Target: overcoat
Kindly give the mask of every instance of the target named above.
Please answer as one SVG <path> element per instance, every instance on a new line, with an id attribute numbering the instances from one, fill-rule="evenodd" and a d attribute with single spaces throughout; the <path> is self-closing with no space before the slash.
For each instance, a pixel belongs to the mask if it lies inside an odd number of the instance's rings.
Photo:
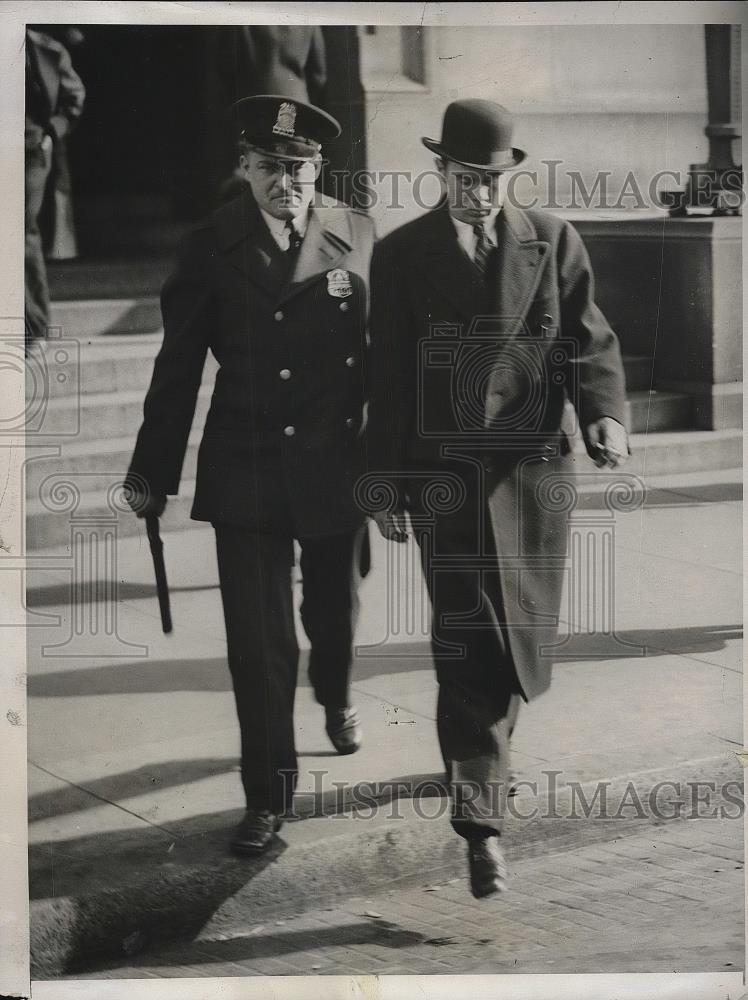
<path id="1" fill-rule="evenodd" d="M 38 147 L 45 132 L 49 132 L 57 142 L 67 136 L 73 123 L 82 115 L 85 99 L 85 87 L 74 69 L 67 49 L 58 41 L 44 33 L 28 29 L 26 33 L 27 53 L 27 88 L 37 88 L 33 111 L 27 105 L 25 123 L 25 148 L 29 150 Z"/>
<path id="2" fill-rule="evenodd" d="M 569 223 L 544 211 L 503 206 L 496 221 L 496 264 L 487 288 L 459 244 L 445 203 L 385 237 L 377 246 L 372 264 L 372 295 L 368 448 L 369 470 L 389 483 L 406 507 L 408 474 L 428 463 L 437 471 L 430 440 L 448 445 L 445 455 L 479 464 L 499 568 L 503 607 L 499 609 L 523 695 L 529 700 L 549 687 L 564 574 L 569 509 L 573 504 L 574 466 L 593 470 L 586 457 L 573 456 L 569 443 L 571 404 L 575 408 L 582 428 L 606 415 L 624 423 L 625 387 L 618 340 L 594 301 L 592 272 L 582 240 Z M 448 377 L 454 410 L 442 431 L 437 423 L 445 414 L 430 411 L 430 401 Z M 429 461 L 417 456 L 426 445 L 432 449 Z"/>
<path id="3" fill-rule="evenodd" d="M 199 450 L 193 519 L 231 523 L 305 539 L 350 531 L 364 519 L 353 501 L 353 485 L 362 468 L 363 366 L 367 343 L 368 279 L 374 233 L 368 217 L 336 201 L 318 195 L 297 260 L 292 264 L 276 245 L 249 190 L 215 212 L 184 240 L 174 274 L 167 280 L 162 295 L 164 338 L 155 366 L 128 478 L 141 477 L 154 494 L 176 494 L 206 355 L 209 349 L 220 364 Z"/>

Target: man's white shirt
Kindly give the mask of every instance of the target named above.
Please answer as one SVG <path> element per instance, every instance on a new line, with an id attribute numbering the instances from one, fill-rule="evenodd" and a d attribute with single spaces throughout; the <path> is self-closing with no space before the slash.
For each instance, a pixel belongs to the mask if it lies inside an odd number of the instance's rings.
<path id="1" fill-rule="evenodd" d="M 290 235 L 286 225 L 286 220 L 276 218 L 260 208 L 262 216 L 269 230 L 275 241 L 283 252 L 288 251 Z M 306 213 L 292 220 L 294 228 L 303 240 L 306 230 L 308 217 Z"/>
<path id="2" fill-rule="evenodd" d="M 459 243 L 472 262 L 475 260 L 475 252 L 477 240 L 473 225 L 457 219 L 450 213 L 450 217 L 456 231 Z M 492 247 L 497 246 L 494 226 L 498 215 L 498 210 L 486 218 L 483 222 L 487 239 Z"/>

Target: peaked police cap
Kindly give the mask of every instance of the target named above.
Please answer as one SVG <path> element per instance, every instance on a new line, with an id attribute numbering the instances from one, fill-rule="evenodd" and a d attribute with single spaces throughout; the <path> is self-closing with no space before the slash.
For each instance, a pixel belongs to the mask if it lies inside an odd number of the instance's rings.
<path id="1" fill-rule="evenodd" d="M 319 154 L 323 143 L 340 135 L 341 127 L 337 120 L 318 107 L 278 95 L 257 95 L 244 98 L 236 102 L 233 107 L 239 138 L 255 149 L 281 160 L 311 160 Z"/>

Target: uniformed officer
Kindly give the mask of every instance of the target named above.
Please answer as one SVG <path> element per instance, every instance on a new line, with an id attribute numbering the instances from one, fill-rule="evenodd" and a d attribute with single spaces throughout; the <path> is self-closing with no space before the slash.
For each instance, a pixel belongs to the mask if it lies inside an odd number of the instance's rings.
<path id="1" fill-rule="evenodd" d="M 245 97 L 235 105 L 245 191 L 188 235 L 162 294 L 164 341 L 156 361 L 128 479 L 133 506 L 140 515 L 163 512 L 167 494 L 176 494 L 207 349 L 220 364 L 200 447 L 192 518 L 214 523 L 231 674 L 241 730 L 241 767 L 247 810 L 231 841 L 234 851 L 255 854 L 269 845 L 292 798 L 297 772 L 293 719 L 298 657 L 292 598 L 294 539 L 300 543 L 303 581 L 302 621 L 311 644 L 309 675 L 318 702 L 325 708 L 327 732 L 338 753 L 353 753 L 362 742 L 358 717 L 349 700 L 349 677 L 358 604 L 357 588 L 368 542 L 362 517 L 353 500 L 353 485 L 362 470 L 363 368 L 367 332 L 368 274 L 374 238 L 372 222 L 358 211 L 315 193 L 323 142 L 341 134 L 337 120 L 314 106 L 279 96 Z"/>

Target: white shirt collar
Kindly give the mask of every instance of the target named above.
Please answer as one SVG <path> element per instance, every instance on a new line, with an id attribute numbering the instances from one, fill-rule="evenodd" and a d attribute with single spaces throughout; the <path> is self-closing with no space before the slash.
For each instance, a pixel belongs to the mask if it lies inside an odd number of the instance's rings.
<path id="1" fill-rule="evenodd" d="M 477 238 L 474 232 L 473 225 L 457 219 L 450 212 L 450 218 L 456 231 L 459 243 L 471 260 L 474 260 L 476 242 Z M 494 215 L 490 215 L 484 223 L 485 230 L 488 241 L 493 248 L 497 245 L 494 226 L 500 209 Z"/>
<path id="2" fill-rule="evenodd" d="M 289 233 L 286 227 L 286 220 L 276 218 L 268 213 L 264 209 L 260 208 L 262 216 L 271 234 L 281 250 L 286 251 L 289 245 Z M 293 220 L 294 227 L 299 235 L 303 238 L 305 234 L 308 222 L 308 213 L 305 213 Z"/>

